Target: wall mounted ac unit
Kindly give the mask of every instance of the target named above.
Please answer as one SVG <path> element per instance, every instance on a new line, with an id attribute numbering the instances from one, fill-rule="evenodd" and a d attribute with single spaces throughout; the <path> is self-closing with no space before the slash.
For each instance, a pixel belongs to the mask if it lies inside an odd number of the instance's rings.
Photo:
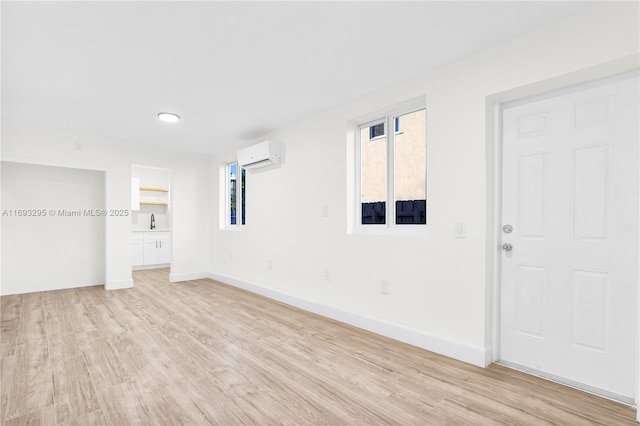
<path id="1" fill-rule="evenodd" d="M 282 160 L 282 142 L 275 140 L 267 140 L 243 149 L 239 150 L 237 154 L 239 166 L 243 167 L 246 169 L 256 169 L 280 163 Z"/>

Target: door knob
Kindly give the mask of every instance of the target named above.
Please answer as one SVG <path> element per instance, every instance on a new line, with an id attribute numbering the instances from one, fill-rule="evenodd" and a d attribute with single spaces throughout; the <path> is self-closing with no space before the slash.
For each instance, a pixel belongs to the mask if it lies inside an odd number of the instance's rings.
<path id="1" fill-rule="evenodd" d="M 507 252 L 511 252 L 513 248 L 513 247 L 511 243 L 504 243 L 502 246 L 503 251 Z"/>

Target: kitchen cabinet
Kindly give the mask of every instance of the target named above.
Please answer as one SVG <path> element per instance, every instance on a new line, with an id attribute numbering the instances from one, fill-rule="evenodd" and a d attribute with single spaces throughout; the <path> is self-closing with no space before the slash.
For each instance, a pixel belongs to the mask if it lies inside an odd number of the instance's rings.
<path id="1" fill-rule="evenodd" d="M 171 262 L 170 231 L 141 231 L 139 232 L 134 232 L 132 237 L 133 251 L 132 266 L 165 266 Z"/>
<path id="2" fill-rule="evenodd" d="M 144 265 L 162 264 L 170 262 L 170 243 L 169 232 L 144 232 Z"/>

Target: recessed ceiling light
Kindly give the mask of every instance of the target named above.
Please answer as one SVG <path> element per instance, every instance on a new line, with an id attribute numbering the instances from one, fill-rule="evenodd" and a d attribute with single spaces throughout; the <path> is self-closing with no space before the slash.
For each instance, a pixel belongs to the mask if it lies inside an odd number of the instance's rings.
<path id="1" fill-rule="evenodd" d="M 171 123 L 174 123 L 180 121 L 180 117 L 176 114 L 167 112 L 162 112 L 158 113 L 158 118 L 163 121 Z"/>

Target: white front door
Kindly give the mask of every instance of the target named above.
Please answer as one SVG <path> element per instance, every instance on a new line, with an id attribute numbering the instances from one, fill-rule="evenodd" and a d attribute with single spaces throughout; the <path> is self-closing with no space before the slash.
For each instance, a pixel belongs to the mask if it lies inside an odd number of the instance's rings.
<path id="1" fill-rule="evenodd" d="M 638 75 L 635 73 L 556 92 L 546 96 L 505 105 L 502 118 L 503 144 L 501 259 L 500 328 L 499 359 L 505 363 L 628 402 L 633 402 L 635 388 L 638 267 L 638 186 L 639 182 L 638 127 Z"/>

